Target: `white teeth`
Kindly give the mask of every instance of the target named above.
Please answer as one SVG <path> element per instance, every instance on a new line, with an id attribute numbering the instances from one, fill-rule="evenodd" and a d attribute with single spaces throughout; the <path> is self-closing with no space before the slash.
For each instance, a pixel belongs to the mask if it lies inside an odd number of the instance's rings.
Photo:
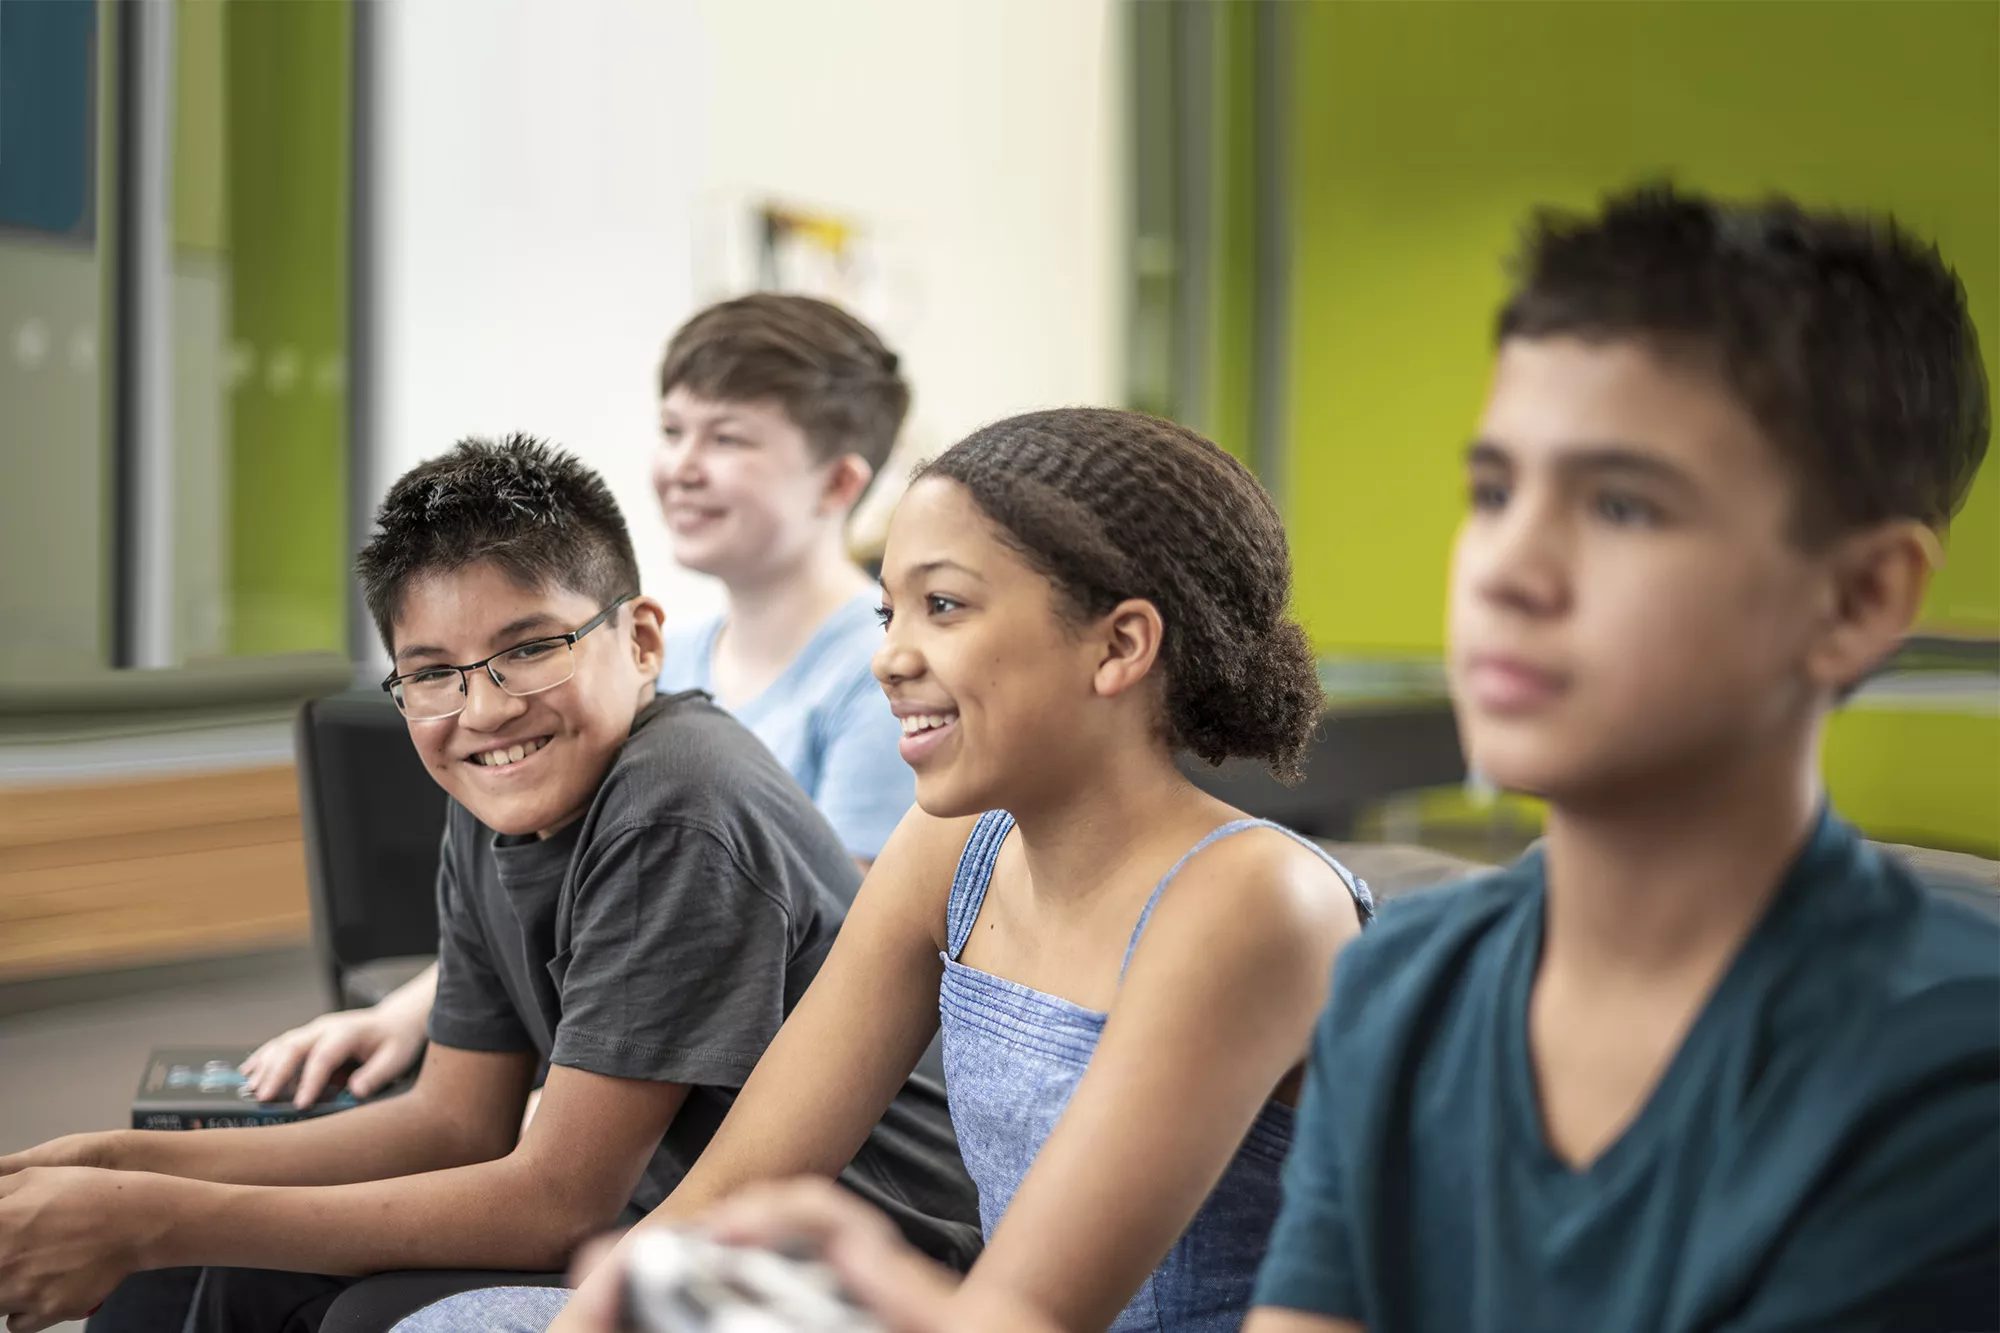
<path id="1" fill-rule="evenodd" d="M 497 767 L 516 762 L 546 746 L 547 740 L 537 740 L 477 754 L 472 761 L 482 766 Z"/>
<path id="2" fill-rule="evenodd" d="M 904 736 L 916 735 L 924 731 L 943 727 L 953 720 L 952 716 L 942 715 L 911 715 L 900 719 Z"/>

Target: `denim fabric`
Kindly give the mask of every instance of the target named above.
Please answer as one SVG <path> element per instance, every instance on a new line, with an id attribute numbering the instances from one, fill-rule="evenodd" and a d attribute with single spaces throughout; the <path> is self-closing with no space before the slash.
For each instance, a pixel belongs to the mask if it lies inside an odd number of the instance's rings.
<path id="1" fill-rule="evenodd" d="M 391 1333 L 544 1333 L 573 1294 L 568 1289 L 540 1287 L 495 1287 L 450 1297 L 428 1306 L 395 1325 Z"/>
<path id="2" fill-rule="evenodd" d="M 988 1239 L 1064 1110 L 1090 1060 L 1108 1015 L 963 965 L 958 960 L 980 910 L 1000 847 L 1014 823 L 1010 815 L 993 811 L 980 819 L 962 855 L 950 900 L 947 951 L 940 998 L 947 1094 L 961 1156 L 978 1189 L 982 1229 Z M 1242 1321 L 1280 1202 L 1280 1170 L 1291 1138 L 1293 1111 L 1272 1101 L 1264 1106 L 1218 1184 L 1184 1233 L 1111 1326 L 1115 1333 L 1234 1333 Z M 1140 917 L 1126 951 L 1127 964 L 1164 888 L 1193 855 L 1221 839 L 1257 826 L 1277 829 L 1312 849 L 1341 875 L 1364 922 L 1373 911 L 1366 886 L 1308 840 L 1268 822 L 1244 820 L 1224 825 L 1204 838 L 1159 882 Z"/>

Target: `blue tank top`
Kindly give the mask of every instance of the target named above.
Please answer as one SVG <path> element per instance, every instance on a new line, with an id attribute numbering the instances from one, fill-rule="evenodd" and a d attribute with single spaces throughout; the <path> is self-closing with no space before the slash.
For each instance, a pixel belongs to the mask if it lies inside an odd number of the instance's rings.
<path id="1" fill-rule="evenodd" d="M 944 1066 L 951 1118 L 963 1161 L 978 1190 L 982 1231 L 988 1239 L 1065 1108 L 1092 1057 L 1107 1015 L 958 962 L 980 910 L 1002 844 L 1015 823 L 1006 812 L 991 812 L 980 818 L 960 859 L 948 908 L 948 942 L 940 998 Z M 1291 1139 L 1293 1110 L 1274 1100 L 1263 1107 L 1219 1182 L 1183 1234 L 1111 1326 L 1113 1333 L 1235 1333 L 1248 1309 L 1254 1280 L 1280 1205 L 1279 1176 Z M 1222 838 L 1253 828 L 1274 828 L 1314 851 L 1342 877 L 1365 924 L 1374 910 L 1367 886 L 1309 840 L 1267 821 L 1241 820 L 1222 825 L 1202 839 L 1160 880 L 1141 913 L 1124 956 L 1126 966 L 1162 892 L 1189 859 Z"/>

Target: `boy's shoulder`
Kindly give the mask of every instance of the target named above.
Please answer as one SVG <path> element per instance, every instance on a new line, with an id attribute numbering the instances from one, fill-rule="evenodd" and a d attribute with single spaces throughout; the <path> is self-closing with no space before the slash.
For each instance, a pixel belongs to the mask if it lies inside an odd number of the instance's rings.
<path id="1" fill-rule="evenodd" d="M 811 803 L 766 746 L 742 723 L 701 691 L 690 690 L 658 695 L 640 711 L 594 799 L 589 823 L 593 834 L 606 835 L 631 826 L 667 822 L 735 828 L 747 822 L 784 821 L 790 814 L 811 813 Z"/>
<path id="2" fill-rule="evenodd" d="M 1462 974 L 1470 956 L 1496 945 L 1505 925 L 1538 897 L 1542 886 L 1542 858 L 1536 849 L 1510 866 L 1480 872 L 1456 881 L 1403 894 L 1379 904 L 1374 920 L 1340 954 L 1333 979 L 1337 997 L 1351 997 L 1351 1003 L 1336 1002 L 1333 1012 L 1345 1015 L 1350 1023 L 1383 1019 L 1407 1004 L 1425 1004 L 1437 985 Z"/>
<path id="3" fill-rule="evenodd" d="M 2000 921 L 1947 886 L 1926 880 L 1896 855 L 1866 844 L 1856 857 L 1855 872 L 1875 882 L 1888 909 L 1857 927 L 1875 932 L 1874 940 L 1849 932 L 1846 959 L 1838 977 L 1843 1018 L 1838 1031 L 1855 1041 L 1900 1050 L 1896 1064 L 1927 1050 L 1933 1059 L 1955 1060 L 1975 1052 L 2000 1053 Z"/>
<path id="4" fill-rule="evenodd" d="M 1909 993 L 1971 979 L 2000 984 L 2000 891 L 1980 883 L 1927 873 L 1893 849 L 1870 845 L 1869 852 L 1876 862 L 1872 871 L 1896 883 L 1913 904 L 1906 934 L 1907 944 L 1896 956 L 1889 981 L 1896 992 Z"/>
<path id="5" fill-rule="evenodd" d="M 622 835 L 663 833 L 704 835 L 723 845 L 736 860 L 767 878 L 803 876 L 843 887 L 856 873 L 851 857 L 806 793 L 770 749 L 748 727 L 699 690 L 656 696 L 640 713 L 596 795 L 582 827 L 580 853 Z"/>

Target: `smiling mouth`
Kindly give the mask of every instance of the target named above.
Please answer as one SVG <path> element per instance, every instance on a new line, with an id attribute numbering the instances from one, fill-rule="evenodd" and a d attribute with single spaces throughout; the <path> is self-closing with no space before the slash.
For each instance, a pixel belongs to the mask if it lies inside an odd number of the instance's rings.
<path id="1" fill-rule="evenodd" d="M 516 763 L 546 747 L 552 738 L 546 736 L 505 747 L 499 747 L 469 756 L 466 762 L 483 767 L 503 767 Z"/>
<path id="2" fill-rule="evenodd" d="M 936 715 L 911 715 L 900 719 L 903 737 L 912 737 L 943 728 L 956 720 L 956 714 L 940 714 Z"/>
<path id="3" fill-rule="evenodd" d="M 725 516 L 726 510 L 706 508 L 686 505 L 667 505 L 666 516 L 669 524 L 679 526 L 694 526 L 718 520 Z"/>

